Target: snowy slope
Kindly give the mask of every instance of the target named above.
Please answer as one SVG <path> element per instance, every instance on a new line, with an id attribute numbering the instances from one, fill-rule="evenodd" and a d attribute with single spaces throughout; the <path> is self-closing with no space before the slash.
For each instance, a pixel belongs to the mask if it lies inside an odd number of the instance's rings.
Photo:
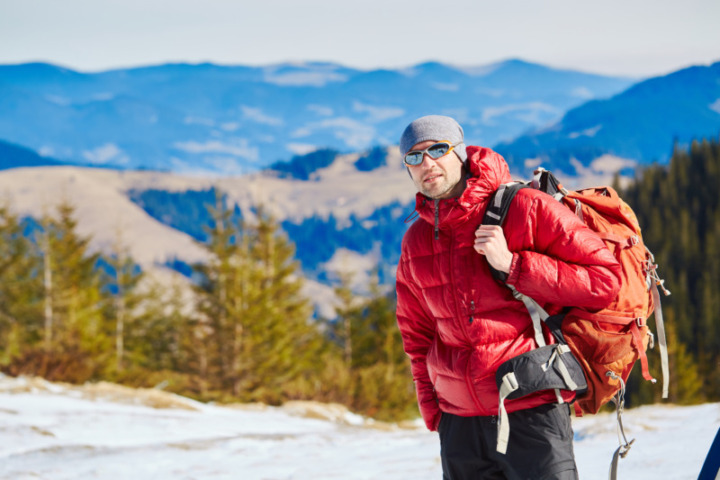
<path id="1" fill-rule="evenodd" d="M 0 480 L 49 479 L 56 480 L 111 479 L 155 480 L 172 479 L 392 479 L 435 480 L 441 478 L 438 439 L 417 422 L 401 426 L 372 423 L 333 405 L 294 403 L 278 408 L 251 405 L 231 407 L 207 405 L 154 390 L 134 390 L 107 384 L 74 387 L 36 379 L 0 377 Z M 696 479 L 705 455 L 720 424 L 720 404 L 707 404 L 693 407 L 649 406 L 625 412 L 625 425 L 630 437 L 637 439 L 631 451 L 620 463 L 620 479 Z M 606 479 L 609 461 L 617 443 L 612 416 L 605 414 L 574 419 L 576 454 L 582 480 Z"/>

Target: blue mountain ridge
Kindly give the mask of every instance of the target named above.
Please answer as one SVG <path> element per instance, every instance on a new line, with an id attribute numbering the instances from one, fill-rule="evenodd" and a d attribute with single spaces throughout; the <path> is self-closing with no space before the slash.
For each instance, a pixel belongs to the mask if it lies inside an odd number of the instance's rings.
<path id="1" fill-rule="evenodd" d="M 522 170 L 525 159 L 540 159 L 543 165 L 573 175 L 577 173 L 569 162 L 572 157 L 585 166 L 604 153 L 634 160 L 641 164 L 656 162 L 665 163 L 671 155 L 675 143 L 686 144 L 695 139 L 716 138 L 720 132 L 720 61 L 709 66 L 697 66 L 684 69 L 665 76 L 645 80 L 608 99 L 592 100 L 567 112 L 559 122 L 548 128 L 533 131 L 508 142 L 501 142 L 494 147 L 515 169 Z"/>
<path id="2" fill-rule="evenodd" d="M 63 163 L 56 160 L 43 157 L 39 155 L 34 151 L 30 149 L 0 140 L 0 170 L 19 167 L 57 166 Z"/>
<path id="3" fill-rule="evenodd" d="M 63 161 L 121 168 L 146 168 L 181 172 L 246 173 L 315 149 L 328 148 L 343 152 L 356 152 L 377 145 L 393 145 L 409 120 L 428 113 L 442 113 L 454 116 L 463 123 L 469 143 L 491 145 L 560 119 L 564 112 L 592 98 L 605 98 L 630 86 L 633 80 L 554 69 L 524 61 L 512 60 L 488 66 L 463 68 L 431 62 L 399 70 L 360 70 L 329 63 L 298 63 L 257 67 L 204 64 L 172 64 L 84 73 L 49 64 L 0 65 L 0 138 Z"/>

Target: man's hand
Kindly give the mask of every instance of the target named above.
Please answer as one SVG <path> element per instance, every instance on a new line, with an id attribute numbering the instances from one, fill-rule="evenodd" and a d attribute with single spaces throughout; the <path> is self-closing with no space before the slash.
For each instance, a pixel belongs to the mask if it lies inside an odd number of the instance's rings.
<path id="1" fill-rule="evenodd" d="M 491 266 L 497 270 L 508 274 L 509 272 L 513 257 L 512 253 L 508 250 L 507 243 L 502 228 L 494 225 L 482 225 L 475 231 L 475 236 L 474 249 L 480 254 L 485 255 Z"/>

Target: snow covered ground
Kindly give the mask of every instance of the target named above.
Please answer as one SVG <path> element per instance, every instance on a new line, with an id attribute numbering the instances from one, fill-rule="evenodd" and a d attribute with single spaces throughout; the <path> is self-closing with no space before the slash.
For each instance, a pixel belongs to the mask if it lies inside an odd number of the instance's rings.
<path id="1" fill-rule="evenodd" d="M 419 422 L 401 426 L 375 423 L 351 414 L 338 406 L 296 402 L 280 408 L 253 406 L 223 407 L 203 404 L 155 390 L 135 390 L 108 384 L 77 386 L 54 384 L 38 379 L 0 377 L 0 479 L 44 479 L 60 480 L 105 479 L 157 480 L 170 479 L 311 480 L 332 479 L 441 479 L 438 437 L 420 426 Z M 620 461 L 620 479 L 696 479 L 720 423 L 720 404 L 707 404 L 693 407 L 649 406 L 625 412 L 624 421 L 629 437 L 637 439 L 628 456 Z M 582 479 L 605 479 L 617 440 L 614 419 L 608 414 L 574 419 L 576 457 Z"/>

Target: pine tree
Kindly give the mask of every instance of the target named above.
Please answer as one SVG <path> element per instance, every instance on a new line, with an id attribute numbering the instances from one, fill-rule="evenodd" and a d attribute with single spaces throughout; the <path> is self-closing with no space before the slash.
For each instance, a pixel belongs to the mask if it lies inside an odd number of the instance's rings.
<path id="1" fill-rule="evenodd" d="M 191 317 L 188 292 L 179 280 L 161 281 L 154 277 L 152 273 L 144 274 L 137 287 L 132 289 L 134 306 L 130 311 L 128 328 L 124 330 L 124 343 L 123 371 L 115 373 L 115 378 L 126 384 L 139 387 L 165 388 L 177 393 L 187 395 L 196 395 L 202 390 L 198 388 L 199 377 L 191 374 L 196 370 L 195 326 Z"/>
<path id="2" fill-rule="evenodd" d="M 56 217 L 46 216 L 41 223 L 43 230 L 40 234 L 40 242 L 43 251 L 45 304 L 44 347 L 45 353 L 42 366 L 35 372 L 48 378 L 76 382 L 95 378 L 107 367 L 110 335 L 103 314 L 103 301 L 100 274 L 96 267 L 99 257 L 99 253 L 89 253 L 89 239 L 78 234 L 74 207 L 66 201 L 58 204 Z"/>
<path id="3" fill-rule="evenodd" d="M 352 408 L 356 406 L 354 400 L 354 385 L 357 380 L 357 371 L 354 359 L 358 352 L 352 348 L 357 335 L 357 329 L 361 321 L 361 317 L 367 300 L 355 294 L 351 288 L 353 275 L 349 271 L 336 272 L 339 283 L 333 290 L 338 303 L 335 307 L 336 318 L 327 322 L 327 333 L 331 343 L 326 353 L 324 379 L 328 386 L 329 395 L 325 400 L 342 403 Z"/>
<path id="4" fill-rule="evenodd" d="M 342 356 L 345 367 L 350 372 L 354 366 L 353 359 L 353 325 L 359 323 L 359 318 L 362 312 L 364 302 L 358 302 L 358 298 L 353 292 L 351 288 L 351 275 L 345 271 L 339 274 L 340 284 L 334 290 L 335 295 L 340 303 L 336 310 L 337 316 L 337 320 L 332 326 L 331 331 L 335 341 L 339 344 L 342 351 Z"/>
<path id="5" fill-rule="evenodd" d="M 8 205 L 0 205 L 0 366 L 7 367 L 21 356 L 24 350 L 38 343 L 42 333 L 42 321 L 40 309 L 42 294 L 39 279 L 40 263 L 38 253 L 31 242 L 23 233 L 23 226 L 17 215 L 13 214 Z"/>
<path id="6" fill-rule="evenodd" d="M 301 292 L 302 284 L 297 263 L 293 260 L 294 248 L 279 230 L 277 223 L 260 208 L 257 212 L 257 220 L 252 224 L 235 219 L 220 195 L 215 207 L 210 208 L 213 220 L 207 247 L 209 262 L 194 267 L 200 278 L 198 293 L 200 298 L 198 326 L 203 333 L 199 347 L 207 356 L 205 376 L 216 396 L 230 394 L 236 399 L 277 403 L 288 397 L 306 395 L 308 387 L 305 377 L 316 375 L 320 368 L 316 361 L 324 343 L 318 328 L 311 320 L 311 306 Z"/>
<path id="7" fill-rule="evenodd" d="M 212 227 L 207 232 L 209 240 L 206 246 L 209 256 L 208 263 L 196 265 L 195 270 L 200 275 L 201 281 L 198 286 L 200 316 L 195 329 L 200 360 L 197 373 L 210 385 L 202 385 L 202 391 L 206 392 L 208 388 L 219 391 L 233 390 L 233 367 L 238 368 L 239 359 L 232 358 L 243 338 L 243 319 L 238 316 L 233 317 L 230 313 L 233 309 L 231 302 L 243 303 L 244 293 L 241 287 L 237 292 L 232 288 L 243 282 L 235 282 L 234 274 L 239 270 L 233 265 L 244 263 L 237 245 L 231 211 L 226 208 L 225 202 L 220 193 L 216 191 L 216 206 L 208 208 L 213 221 Z"/>
<path id="8" fill-rule="evenodd" d="M 249 240 L 248 289 L 251 321 L 246 325 L 250 331 L 249 351 L 253 359 L 253 367 L 245 379 L 251 390 L 255 391 L 258 399 L 263 398 L 270 401 L 280 401 L 288 386 L 294 396 L 306 394 L 300 386 L 304 384 L 304 377 L 316 375 L 321 366 L 317 365 L 317 358 L 325 346 L 325 339 L 321 334 L 316 323 L 311 319 L 312 311 L 310 303 L 302 293 L 303 282 L 298 264 L 294 259 L 294 248 L 285 235 L 280 231 L 278 223 L 261 208 L 257 208 L 257 222 L 245 227 Z"/>
<path id="9" fill-rule="evenodd" d="M 115 371 L 119 373 L 123 371 L 125 366 L 125 350 L 126 330 L 135 326 L 140 313 L 139 308 L 145 297 L 138 292 L 138 286 L 143 276 L 142 272 L 132 259 L 126 246 L 122 245 L 121 233 L 118 233 L 118 237 L 113 249 L 113 254 L 106 259 L 108 270 L 105 275 L 104 287 L 109 300 L 106 304 L 108 318 L 114 319 Z"/>
<path id="10" fill-rule="evenodd" d="M 352 292 L 348 275 L 340 275 L 340 285 L 335 291 L 342 303 L 337 310 L 338 317 L 332 325 L 333 336 L 345 358 L 344 364 L 347 373 L 335 379 L 335 385 L 340 391 L 335 395 L 337 399 L 347 404 L 355 411 L 383 420 L 396 420 L 416 415 L 415 396 L 409 365 L 409 361 L 402 348 L 402 340 L 396 323 L 394 294 L 385 293 L 379 284 L 377 270 L 372 275 L 368 293 L 364 297 Z M 352 346 L 351 350 L 344 348 L 349 342 Z M 351 352 L 350 362 L 346 357 Z"/>

